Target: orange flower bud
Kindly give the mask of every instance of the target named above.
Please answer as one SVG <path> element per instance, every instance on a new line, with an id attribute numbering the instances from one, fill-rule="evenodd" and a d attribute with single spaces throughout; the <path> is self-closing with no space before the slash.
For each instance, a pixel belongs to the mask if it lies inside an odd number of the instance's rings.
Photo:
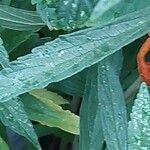
<path id="1" fill-rule="evenodd" d="M 150 36 L 144 43 L 140 49 L 138 55 L 137 54 L 137 59 L 138 71 L 142 80 L 148 84 L 150 85 L 150 62 L 146 62 L 145 57 L 148 52 L 149 52 L 150 48 Z"/>

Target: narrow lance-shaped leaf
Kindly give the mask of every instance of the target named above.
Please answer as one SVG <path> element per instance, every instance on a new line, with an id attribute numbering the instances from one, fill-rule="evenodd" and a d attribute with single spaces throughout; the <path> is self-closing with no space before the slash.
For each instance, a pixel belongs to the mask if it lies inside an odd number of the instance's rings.
<path id="1" fill-rule="evenodd" d="M 0 115 L 0 119 L 5 126 L 7 126 L 14 131 L 19 134 L 25 137 L 38 149 L 40 149 L 40 144 L 39 146 L 38 140 L 33 128 L 32 124 L 29 120 L 28 117 L 25 112 L 22 104 L 16 97 L 15 99 L 11 99 L 11 103 L 10 101 L 2 103 L 0 103 L 0 111 L 1 111 Z"/>
<path id="2" fill-rule="evenodd" d="M 55 40 L 44 45 L 37 47 L 33 49 L 31 54 L 19 58 L 15 61 L 11 62 L 10 67 L 3 69 L 0 73 L 0 94 L 0 101 L 6 101 L 21 94 L 32 90 L 36 88 L 42 88 L 53 82 L 57 82 L 71 76 L 92 65 L 102 60 L 108 56 L 119 50 L 119 49 L 150 31 L 150 8 L 141 11 L 136 12 L 118 19 L 110 24 L 103 27 L 92 28 L 66 35 L 62 36 Z"/>
<path id="3" fill-rule="evenodd" d="M 56 93 L 49 91 L 45 89 L 37 89 L 29 92 L 30 94 L 31 95 L 35 97 L 39 100 L 48 105 L 51 104 L 50 100 L 51 101 L 58 105 L 66 104 L 70 104 L 69 103 L 67 100 L 60 96 Z"/>
<path id="4" fill-rule="evenodd" d="M 85 81 L 87 72 L 85 69 L 84 71 L 72 76 L 71 77 L 66 79 L 59 82 L 53 83 L 49 85 L 49 88 L 52 89 L 56 89 L 60 91 L 69 95 L 75 96 L 73 95 L 80 96 L 82 97 L 83 95 L 85 85 Z"/>
<path id="5" fill-rule="evenodd" d="M 0 149 L 3 150 L 9 150 L 9 148 L 5 141 L 0 137 Z"/>
<path id="6" fill-rule="evenodd" d="M 143 82 L 140 87 L 139 92 L 137 95 L 137 97 L 135 100 L 134 105 L 132 109 L 132 113 L 130 115 L 131 121 L 129 121 L 128 126 L 128 140 L 129 150 L 138 149 L 150 149 L 150 113 L 150 97 L 147 85 Z"/>
<path id="7" fill-rule="evenodd" d="M 85 27 L 86 26 L 92 26 L 106 24 L 106 22 L 109 22 L 120 16 L 122 16 L 141 9 L 144 9 L 150 6 L 150 1 L 148 0 L 140 1 L 134 0 L 130 1 L 120 0 L 56 0 L 50 1 L 52 0 L 32 0 L 33 4 L 37 3 L 37 11 L 40 15 L 43 21 L 47 24 L 50 29 L 50 30 L 55 29 L 71 30 L 77 28 Z"/>
<path id="8" fill-rule="evenodd" d="M 101 149 L 104 141 L 103 132 L 101 121 L 100 107 L 99 102 L 100 104 L 98 97 L 98 84 L 97 80 L 98 70 L 98 65 L 97 65 L 90 67 L 88 73 L 86 81 L 85 89 L 83 97 L 82 104 L 80 110 L 80 136 L 79 140 L 80 140 L 79 144 L 80 150 L 96 150 Z"/>
<path id="9" fill-rule="evenodd" d="M 119 81 L 119 75 L 121 67 L 122 61 L 122 57 L 120 53 L 116 53 L 113 55 L 108 57 L 102 61 L 98 64 L 98 92 L 98 98 L 99 100 L 101 120 L 103 131 L 104 136 L 108 150 L 127 150 L 127 117 L 123 91 Z"/>
<path id="10" fill-rule="evenodd" d="M 11 29 L 16 30 L 24 31 L 35 30 L 33 31 L 39 30 L 42 26 L 43 28 L 44 24 L 41 19 L 37 14 L 35 11 L 29 11 L 16 8 L 10 7 L 11 6 L 0 5 L 0 26 L 2 26 L 2 27 Z"/>
<path id="11" fill-rule="evenodd" d="M 91 13 L 98 0 L 90 1 L 92 0 L 66 0 L 48 1 L 43 0 L 41 1 L 35 1 L 35 0 L 31 2 L 37 3 L 37 11 L 40 15 L 42 19 L 48 26 L 50 30 L 55 29 L 60 29 L 69 30 L 85 26 L 84 24 L 90 16 Z"/>
<path id="12" fill-rule="evenodd" d="M 3 47 L 3 42 L 1 38 L 0 39 L 0 63 L 2 66 L 4 68 L 9 66 L 9 57 L 7 52 L 4 46 Z"/>
<path id="13" fill-rule="evenodd" d="M 51 127 L 56 127 L 68 132 L 72 133 L 73 134 L 79 134 L 79 117 L 76 115 L 67 110 L 63 110 L 62 107 L 54 103 L 53 101 L 49 100 L 48 104 L 42 101 L 41 101 L 35 97 L 28 94 L 23 94 L 25 95 L 21 96 L 23 102 L 25 106 L 25 109 L 28 115 L 31 120 L 37 121 L 44 125 Z"/>
<path id="14" fill-rule="evenodd" d="M 5 126 L 7 126 L 14 131 L 30 140 L 37 149 L 40 149 L 40 144 L 39 146 L 38 140 L 33 128 L 32 124 L 28 118 L 25 111 L 24 111 L 22 103 L 16 98 L 14 98 L 10 100 L 12 101 L 2 102 L 0 104 L 0 111 L 1 111 L 0 115 L 0 119 Z M 0 58 L 1 62 L 0 63 L 4 68 L 9 66 L 9 57 L 7 52 L 3 46 L 1 45 L 0 47 L 0 51 L 1 53 Z M 2 44 L 3 43 L 2 39 L 0 39 Z"/>
<path id="15" fill-rule="evenodd" d="M 0 4 L 5 5 L 9 5 L 11 1 L 12 0 L 1 0 Z"/>
<path id="16" fill-rule="evenodd" d="M 89 19 L 87 20 L 86 25 L 88 26 L 92 26 L 106 24 L 106 22 L 109 22 L 113 20 L 118 17 L 122 16 L 126 14 L 129 14 L 135 11 L 143 9 L 143 10 L 148 7 L 150 6 L 150 1 L 148 0 L 143 0 L 145 1 L 139 0 L 140 1 L 134 0 L 130 1 L 126 0 L 99 0 L 98 2 L 91 13 L 91 15 Z"/>
<path id="17" fill-rule="evenodd" d="M 30 30 L 32 31 L 19 31 L 7 29 L 4 29 L 0 34 L 1 38 L 3 39 L 4 45 L 8 52 L 9 53 L 12 51 L 18 46 L 24 42 L 28 39 L 30 38 L 34 31 Z"/>

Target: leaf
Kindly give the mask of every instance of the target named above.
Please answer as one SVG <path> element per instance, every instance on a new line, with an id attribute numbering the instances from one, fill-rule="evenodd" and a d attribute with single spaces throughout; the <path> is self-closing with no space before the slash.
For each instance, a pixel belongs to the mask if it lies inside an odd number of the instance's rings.
<path id="1" fill-rule="evenodd" d="M 141 9 L 145 9 L 146 7 L 150 6 L 150 1 L 148 0 L 141 1 L 133 0 L 132 1 L 128 0 L 99 0 L 92 0 L 94 1 L 88 0 L 71 0 L 73 1 L 65 0 L 52 0 L 54 1 L 46 0 L 34 0 L 32 1 L 34 4 L 37 3 L 37 11 L 40 15 L 43 21 L 46 23 L 50 30 L 55 29 L 71 30 L 80 28 L 82 27 L 100 25 L 105 24 L 108 22 L 112 21 L 116 18 L 130 13 Z"/>
<path id="2" fill-rule="evenodd" d="M 110 0 L 112 1 L 108 0 L 99 0 L 97 4 L 93 10 L 93 12 L 91 14 L 90 18 L 88 22 L 93 22 L 95 23 L 100 22 L 99 20 L 103 21 L 107 19 L 103 18 L 105 14 L 107 14 L 109 18 L 109 13 L 107 12 L 116 6 L 120 4 L 118 3 L 123 3 L 123 4 L 125 3 L 121 0 Z M 120 10 L 122 7 L 118 7 L 116 8 Z M 112 19 L 110 18 L 114 19 L 115 15 L 113 18 L 112 16 L 108 19 Z M 116 12 L 119 11 L 115 9 Z M 111 13 L 112 14 L 113 14 L 112 10 Z M 103 23 L 102 21 L 101 23 Z"/>
<path id="3" fill-rule="evenodd" d="M 132 108 L 132 113 L 130 114 L 131 120 L 128 124 L 128 142 L 129 150 L 138 149 L 150 149 L 150 113 L 150 97 L 147 85 L 143 82 L 140 87 L 139 92 L 137 95 L 137 97 L 135 100 L 134 105 Z"/>
<path id="4" fill-rule="evenodd" d="M 9 5 L 11 1 L 12 0 L 1 0 L 0 5 Z"/>
<path id="5" fill-rule="evenodd" d="M 0 136 L 0 149 L 3 150 L 9 150 L 9 147 L 8 146 L 2 138 Z"/>
<path id="6" fill-rule="evenodd" d="M 52 101 L 48 101 L 50 102 L 48 104 L 38 100 L 37 98 L 32 96 L 28 94 L 26 94 L 21 97 L 23 102 L 25 106 L 25 109 L 28 115 L 31 120 L 37 121 L 44 125 L 51 127 L 56 127 L 68 132 L 72 133 L 73 134 L 79 134 L 79 117 L 76 115 L 67 110 L 63 110 L 62 107 L 56 104 Z"/>
<path id="7" fill-rule="evenodd" d="M 59 30 L 57 29 L 69 30 L 82 27 L 85 26 L 84 24 L 90 16 L 91 12 L 96 4 L 98 0 L 91 1 L 89 0 L 71 0 L 73 1 L 66 0 L 44 1 L 46 0 L 40 1 L 34 1 L 36 0 L 32 1 L 34 4 L 37 3 L 37 11 L 40 15 L 43 21 L 46 23 L 50 30 L 55 29 Z"/>
<path id="8" fill-rule="evenodd" d="M 53 90 L 53 89 L 57 90 L 56 89 L 60 91 L 69 95 L 76 96 L 74 95 L 79 96 L 81 96 L 82 98 L 83 94 L 85 85 L 85 80 L 87 71 L 85 70 L 77 74 L 59 82 L 53 83 L 49 85 L 49 88 Z"/>
<path id="9" fill-rule="evenodd" d="M 101 118 L 100 112 L 100 108 L 98 96 L 98 87 L 97 76 L 98 70 L 97 65 L 90 67 L 89 71 L 88 72 L 86 84 L 82 102 L 80 110 L 80 135 L 79 139 L 80 143 L 79 144 L 80 150 L 96 150 L 101 149 L 103 144 L 104 140 L 102 129 Z"/>
<path id="10" fill-rule="evenodd" d="M 102 125 L 103 129 L 104 138 L 106 141 L 106 143 L 108 150 L 113 150 L 111 149 L 118 150 L 127 150 L 127 114 L 125 104 L 124 96 L 121 85 L 120 86 L 119 76 L 121 68 L 122 61 L 122 57 L 120 53 L 115 53 L 115 54 L 109 57 L 108 57 L 99 63 L 98 68 L 98 78 L 97 76 L 98 82 L 98 96 L 100 108 L 101 120 Z"/>
<path id="11" fill-rule="evenodd" d="M 4 46 L 3 47 L 3 42 L 1 38 L 0 39 L 0 63 L 2 66 L 4 68 L 9 66 L 9 57 L 7 52 Z"/>
<path id="12" fill-rule="evenodd" d="M 10 67 L 3 69 L 0 73 L 0 94 L 1 92 L 0 99 L 1 102 L 7 101 L 12 98 L 29 91 L 39 88 L 43 88 L 49 84 L 53 82 L 57 82 L 67 78 L 100 61 L 119 50 L 122 47 L 126 45 L 150 31 L 150 8 L 143 11 L 139 11 L 123 17 L 108 25 L 103 27 L 92 28 L 84 30 L 70 34 L 62 36 L 51 42 L 49 42 L 44 45 L 37 47 L 33 49 L 31 54 L 19 58 L 15 61 L 11 62 Z"/>
<path id="13" fill-rule="evenodd" d="M 3 39 L 4 45 L 5 47 L 9 53 L 18 46 L 22 43 L 26 41 L 26 40 L 30 38 L 30 37 L 33 33 L 32 29 L 31 31 L 17 31 L 8 29 L 4 29 L 0 34 L 2 39 Z"/>
<path id="14" fill-rule="evenodd" d="M 17 8 L 28 10 L 33 10 L 34 12 L 35 9 L 35 5 L 34 7 L 31 3 L 31 0 L 21 0 L 17 1 L 15 0 L 11 0 L 11 6 Z"/>
<path id="15" fill-rule="evenodd" d="M 39 100 L 47 105 L 51 105 L 51 101 L 52 102 L 58 105 L 66 104 L 70 103 L 62 97 L 60 96 L 56 93 L 49 91 L 48 91 L 45 89 L 37 89 L 35 90 L 34 90 L 28 93 L 31 95 L 35 97 Z"/>
<path id="16" fill-rule="evenodd" d="M 14 131 L 21 135 L 25 137 L 38 149 L 40 149 L 40 145 L 39 145 L 37 137 L 35 133 L 31 122 L 29 121 L 28 117 L 25 112 L 23 108 L 23 106 L 21 102 L 16 99 L 12 99 L 10 103 L 10 101 L 6 102 L 0 104 L 0 111 L 1 111 L 0 115 L 0 119 L 5 126 L 7 126 Z"/>
<path id="17" fill-rule="evenodd" d="M 35 11 L 30 11 L 19 9 L 4 5 L 0 5 L 0 26 L 4 27 L 5 28 L 13 29 L 14 30 L 27 31 L 32 30 L 36 31 L 40 29 L 40 28 L 44 26 L 44 24 L 41 20 L 39 16 L 37 15 Z"/>
<path id="18" fill-rule="evenodd" d="M 150 6 L 150 1 L 148 0 L 141 1 L 133 0 L 103 0 L 99 0 L 96 6 L 94 8 L 92 13 L 91 11 L 91 15 L 86 24 L 87 26 L 91 26 L 98 25 L 106 24 L 106 22 L 109 22 L 113 20 L 118 17 L 129 14 L 136 11 L 143 9 L 143 10 L 148 7 Z"/>

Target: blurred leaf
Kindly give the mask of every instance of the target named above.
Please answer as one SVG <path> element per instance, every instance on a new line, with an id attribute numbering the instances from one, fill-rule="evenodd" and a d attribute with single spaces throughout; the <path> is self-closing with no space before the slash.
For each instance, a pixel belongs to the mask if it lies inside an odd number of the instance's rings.
<path id="1" fill-rule="evenodd" d="M 43 28 L 44 24 L 41 20 L 39 16 L 37 15 L 35 11 L 30 11 L 14 8 L 9 6 L 1 5 L 0 6 L 0 26 L 11 29 L 16 30 L 24 31 L 35 30 L 33 31 L 39 30 L 42 26 Z"/>
<path id="2" fill-rule="evenodd" d="M 64 131 L 58 128 L 50 127 L 43 125 L 39 124 L 35 124 L 37 125 L 34 125 L 35 130 L 38 136 L 38 137 L 42 137 L 48 135 L 54 135 L 62 138 L 69 141 L 69 142 L 73 142 L 72 141 L 74 137 L 74 135 Z"/>
<path id="3" fill-rule="evenodd" d="M 2 66 L 4 68 L 9 66 L 9 57 L 7 52 L 4 46 L 3 47 L 3 42 L 1 38 L 0 39 L 0 63 Z"/>
<path id="4" fill-rule="evenodd" d="M 76 96 L 74 95 L 79 96 L 81 96 L 82 98 L 84 89 L 86 76 L 87 71 L 85 70 L 75 75 L 71 76 L 71 77 L 61 81 L 60 82 L 52 83 L 49 85 L 49 88 L 53 90 L 54 89 L 56 89 L 60 91 L 69 95 Z"/>
<path id="5" fill-rule="evenodd" d="M 28 93 L 31 95 L 35 97 L 39 100 L 45 104 L 49 106 L 50 105 L 51 107 L 51 102 L 52 102 L 58 105 L 67 104 L 69 104 L 69 102 L 62 97 L 60 96 L 56 93 L 49 91 L 48 91 L 45 89 L 38 89 L 34 90 Z"/>
<path id="6" fill-rule="evenodd" d="M 3 140 L 4 139 L 6 141 L 7 141 L 6 128 L 2 122 L 0 120 L 0 134 Z"/>
<path id="7" fill-rule="evenodd" d="M 5 126 L 7 126 L 14 131 L 19 134 L 25 137 L 38 149 L 40 149 L 40 145 L 39 145 L 37 137 L 35 133 L 31 122 L 29 121 L 28 117 L 25 112 L 23 108 L 23 107 L 22 103 L 18 100 L 16 99 L 12 99 L 10 103 L 10 101 L 6 102 L 0 104 L 0 108 L 1 112 L 0 115 L 0 119 Z"/>
<path id="8" fill-rule="evenodd" d="M 37 1 L 34 0 L 31 2 L 36 3 L 37 3 L 37 11 L 40 15 L 43 21 L 46 23 L 50 30 L 57 29 L 57 30 L 60 29 L 69 30 L 85 26 L 84 24 L 89 17 L 93 8 L 96 4 L 98 0 L 90 1 L 92 0 L 85 0 L 87 1 L 81 0 L 75 0 L 71 1 L 67 0 L 47 1 L 43 0 Z"/>
<path id="9" fill-rule="evenodd" d="M 33 10 L 34 12 L 35 8 L 36 7 L 31 4 L 31 0 L 11 0 L 11 6 L 17 8 L 28 10 Z"/>
<path id="10" fill-rule="evenodd" d="M 43 102 L 38 100 L 37 98 L 32 96 L 28 94 L 26 94 L 22 96 L 22 100 L 25 106 L 25 109 L 28 115 L 31 120 L 37 121 L 44 125 L 51 127 L 56 127 L 68 132 L 72 133 L 73 134 L 79 134 L 79 117 L 76 115 L 72 113 L 68 110 L 63 110 L 61 106 L 58 105 L 51 101 L 49 101 L 49 104 Z"/>
<path id="11" fill-rule="evenodd" d="M 11 2 L 11 0 L 1 0 L 0 3 L 0 5 L 9 5 Z"/>
<path id="12" fill-rule="evenodd" d="M 118 150 L 127 150 L 127 117 L 124 97 L 121 85 L 120 86 L 119 76 L 122 65 L 122 58 L 121 53 L 117 53 L 113 55 L 109 57 L 108 57 L 99 63 L 98 68 L 98 95 L 101 119 L 103 129 L 104 139 L 105 139 L 108 150 L 113 150 L 111 149 Z"/>
<path id="13" fill-rule="evenodd" d="M 21 41 L 23 40 L 23 37 L 19 38 L 21 39 L 17 41 L 20 42 L 21 42 L 17 47 L 11 51 L 10 51 L 9 55 L 11 60 L 16 60 L 18 57 L 23 56 L 30 53 L 33 48 L 42 44 L 40 42 L 39 40 L 40 38 L 38 33 L 33 33 L 27 40 L 22 43 Z M 23 30 L 22 32 L 24 32 Z"/>
<path id="14" fill-rule="evenodd" d="M 30 38 L 33 33 L 33 31 L 16 31 L 8 29 L 4 29 L 0 34 L 2 39 L 3 39 L 4 45 L 7 50 L 9 53 L 18 46 L 22 43 L 26 41 L 26 40 Z"/>
<path id="15" fill-rule="evenodd" d="M 135 100 L 134 105 L 132 109 L 132 112 L 130 116 L 131 117 L 131 121 L 129 121 L 128 125 L 128 140 L 129 150 L 138 149 L 150 149 L 150 113 L 150 97 L 146 83 L 143 82 L 140 87 L 139 92 L 137 95 L 137 97 Z"/>
<path id="16" fill-rule="evenodd" d="M 80 110 L 80 141 L 80 145 L 79 143 L 80 150 L 96 150 L 101 149 L 103 144 L 104 140 L 102 129 L 101 118 L 100 112 L 100 108 L 98 96 L 98 90 L 97 73 L 98 75 L 97 65 L 90 67 L 89 71 L 88 72 L 87 79 L 84 92 L 83 99 Z"/>
<path id="17" fill-rule="evenodd" d="M 112 1 L 108 0 L 99 0 L 97 4 L 93 10 L 93 12 L 91 14 L 90 18 L 88 22 L 95 22 L 93 23 L 101 22 L 101 24 L 106 21 L 107 21 L 105 17 L 105 14 L 107 14 L 107 18 L 111 19 L 115 19 L 115 16 L 113 16 L 113 12 L 112 9 L 116 8 L 114 9 L 116 9 L 115 11 L 117 12 L 119 8 L 119 10 L 123 7 L 120 7 L 120 3 L 122 3 L 123 6 L 124 2 L 121 0 L 110 0 Z M 111 10 L 111 16 L 110 15 L 109 11 Z"/>
<path id="18" fill-rule="evenodd" d="M 141 12 L 141 11 L 136 12 L 118 19 L 110 24 L 104 27 L 91 28 L 70 34 L 62 36 L 53 41 L 49 42 L 44 45 L 37 47 L 33 49 L 31 54 L 19 58 L 15 61 L 11 62 L 10 67 L 3 69 L 0 73 L 0 87 L 1 85 L 0 94 L 1 92 L 0 98 L 1 102 L 8 101 L 8 100 L 21 94 L 32 90 L 38 88 L 43 88 L 49 84 L 53 82 L 57 82 L 71 76 L 96 63 L 100 61 L 117 51 L 122 47 L 149 32 L 150 28 L 150 8 L 148 8 Z"/>
<path id="19" fill-rule="evenodd" d="M 115 0 L 99 0 L 86 24 L 87 24 L 87 26 L 99 25 L 106 24 L 106 22 L 108 22 L 112 21 L 116 18 L 121 16 L 126 15 L 139 10 L 143 9 L 144 12 L 144 9 L 150 6 L 150 1 L 148 0 Z"/>
<path id="20" fill-rule="evenodd" d="M 0 149 L 3 150 L 9 150 L 9 147 L 8 146 L 2 138 L 0 136 Z"/>

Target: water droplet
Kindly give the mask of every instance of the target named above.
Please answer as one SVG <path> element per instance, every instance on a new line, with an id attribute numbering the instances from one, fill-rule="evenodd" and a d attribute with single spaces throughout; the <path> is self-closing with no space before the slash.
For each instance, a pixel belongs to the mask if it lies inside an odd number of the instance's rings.
<path id="1" fill-rule="evenodd" d="M 81 11 L 80 14 L 81 18 L 82 17 L 85 15 L 85 11 Z"/>
<path id="2" fill-rule="evenodd" d="M 72 5 L 72 8 L 76 8 L 77 6 L 78 5 L 74 3 L 70 4 Z"/>
<path id="3" fill-rule="evenodd" d="M 62 50 L 62 51 L 59 52 L 58 57 L 60 57 L 66 52 Z"/>
<path id="4" fill-rule="evenodd" d="M 69 2 L 70 1 L 64 1 L 64 5 L 67 5 Z"/>

